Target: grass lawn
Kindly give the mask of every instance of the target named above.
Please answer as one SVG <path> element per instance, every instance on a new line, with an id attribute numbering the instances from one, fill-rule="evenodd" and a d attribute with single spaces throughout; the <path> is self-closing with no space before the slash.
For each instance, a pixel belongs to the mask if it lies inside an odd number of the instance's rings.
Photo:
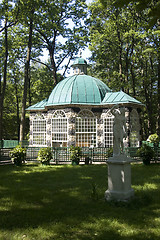
<path id="1" fill-rule="evenodd" d="M 0 240 L 8 240 L 21 239 L 30 240 L 34 239 L 39 240 L 98 240 L 160 240 L 160 164 L 152 164 L 148 166 L 132 164 L 132 186 L 135 191 L 135 198 L 131 201 L 127 203 L 104 202 L 104 193 L 107 188 L 107 165 L 71 166 L 72 165 L 54 166 L 40 166 L 27 165 L 22 167 L 8 166 L 0 166 Z"/>

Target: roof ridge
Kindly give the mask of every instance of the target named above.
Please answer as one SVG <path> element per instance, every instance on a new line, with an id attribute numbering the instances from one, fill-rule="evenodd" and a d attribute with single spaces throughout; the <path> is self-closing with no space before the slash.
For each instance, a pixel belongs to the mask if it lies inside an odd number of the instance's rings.
<path id="1" fill-rule="evenodd" d="M 72 85 L 71 94 L 71 104 L 72 102 L 72 95 L 74 86 L 76 83 L 76 88 L 77 90 L 77 85 L 76 80 L 79 75 L 80 74 L 76 74 L 74 75 L 75 77 Z M 79 101 L 79 97 L 77 93 L 78 103 Z M 78 94 L 78 91 L 77 92 Z"/>
<path id="2" fill-rule="evenodd" d="M 129 103 L 141 105 L 143 105 L 142 103 L 133 97 L 132 97 L 126 93 L 122 91 L 117 91 L 119 92 L 112 92 L 106 93 L 105 97 L 102 102 L 102 104 L 113 104 L 124 103 L 122 104 L 127 103 L 125 104 Z"/>

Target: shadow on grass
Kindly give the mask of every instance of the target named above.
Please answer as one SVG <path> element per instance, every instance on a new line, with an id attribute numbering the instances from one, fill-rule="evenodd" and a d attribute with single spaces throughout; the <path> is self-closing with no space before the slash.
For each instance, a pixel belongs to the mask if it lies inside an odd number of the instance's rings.
<path id="1" fill-rule="evenodd" d="M 93 166 L 50 166 L 46 167 L 34 166 L 24 166 L 20 168 L 12 166 L 4 166 L 0 168 L 0 230 L 10 237 L 17 232 L 21 233 L 25 231 L 31 240 L 34 236 L 37 239 L 74 239 L 85 240 L 96 239 L 100 240 L 107 239 L 114 239 L 139 240 L 143 239 L 148 240 L 150 239 L 159 240 L 158 224 L 160 202 L 158 202 L 158 194 L 160 194 L 159 181 L 158 183 L 160 167 L 152 166 L 150 168 L 136 165 L 132 166 L 132 178 L 133 186 L 139 187 L 133 200 L 127 203 L 104 202 L 104 193 L 107 188 L 107 165 Z M 147 190 L 144 187 L 147 183 L 150 184 Z"/>

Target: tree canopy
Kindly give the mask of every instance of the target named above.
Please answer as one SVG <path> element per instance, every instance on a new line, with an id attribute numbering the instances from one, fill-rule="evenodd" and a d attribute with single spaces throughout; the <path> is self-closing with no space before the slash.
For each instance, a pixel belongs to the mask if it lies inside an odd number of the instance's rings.
<path id="1" fill-rule="evenodd" d="M 117 91 L 121 89 L 143 102 L 147 106 L 143 112 L 142 117 L 143 134 L 145 139 L 149 133 L 153 133 L 157 130 L 159 133 L 159 108 L 157 109 L 160 103 L 159 90 L 160 83 L 159 81 L 160 77 L 159 73 L 160 61 L 159 55 L 160 43 L 160 33 L 157 23 L 149 29 L 147 20 L 151 9 L 148 8 L 140 12 L 137 11 L 137 3 L 132 2 L 131 4 L 122 4 L 121 8 L 116 5 L 116 1 L 95 1 L 90 6 L 90 17 L 89 22 L 90 26 L 89 30 L 90 34 L 90 49 L 92 53 L 93 69 L 91 69 L 113 89 Z"/>
<path id="2" fill-rule="evenodd" d="M 150 26 L 154 26 L 160 19 L 160 1 L 158 0 L 124 0 L 118 1 L 120 0 L 101 0 L 101 2 L 105 8 L 106 7 L 112 2 L 113 6 L 122 8 L 131 4 L 135 5 L 136 11 L 140 13 L 141 12 L 145 10 L 149 10 L 148 13 L 148 17 L 149 17 L 148 21 L 147 21 Z"/>
<path id="3" fill-rule="evenodd" d="M 35 74 L 39 74 L 39 71 L 47 71 L 46 83 L 53 88 L 61 78 L 57 72 L 63 68 L 63 75 L 65 75 L 70 62 L 78 53 L 80 49 L 82 49 L 86 46 L 87 40 L 87 29 L 84 24 L 84 22 L 87 16 L 87 6 L 84 0 L 60 0 L 56 1 L 36 0 L 3 0 L 0 9 L 0 45 L 1 49 L 0 76 L 0 139 L 1 139 L 7 136 L 11 138 L 11 136 L 5 134 L 5 125 L 7 120 L 6 109 L 6 105 L 9 92 L 8 90 L 11 89 L 16 92 L 16 97 L 11 111 L 14 111 L 17 128 L 13 132 L 13 137 L 17 135 L 19 139 L 19 125 L 21 125 L 20 138 L 22 140 L 28 131 L 25 127 L 26 118 L 25 113 L 26 106 L 30 103 L 39 100 L 34 97 L 32 100 L 33 85 L 35 86 L 36 79 L 34 79 Z M 48 51 L 49 59 L 44 62 L 41 61 L 44 50 Z M 36 63 L 40 63 L 41 67 L 37 64 L 37 73 L 31 69 L 36 67 Z M 68 63 L 63 60 L 67 59 Z"/>
<path id="4" fill-rule="evenodd" d="M 91 61 L 90 73 L 104 81 L 109 87 L 116 91 L 122 90 L 141 101 L 146 105 L 142 112 L 142 120 L 143 138 L 146 139 L 149 134 L 157 132 L 160 136 L 160 20 L 160 1 L 156 0 L 124 0 L 120 1 L 114 0 L 95 0 L 87 7 L 85 0 L 57 0 L 53 1 L 45 0 L 3 0 L 0 7 L 0 99 L 0 139 L 18 139 L 21 134 L 21 139 L 27 136 L 28 130 L 28 116 L 25 111 L 26 107 L 48 97 L 53 88 L 65 75 L 72 59 L 78 54 L 79 50 L 85 48 L 89 40 L 89 47 L 92 54 L 90 61 Z M 48 60 L 42 61 L 44 52 L 48 55 Z M 62 76 L 57 72 L 63 70 Z M 22 130 L 20 135 L 20 124 Z"/>

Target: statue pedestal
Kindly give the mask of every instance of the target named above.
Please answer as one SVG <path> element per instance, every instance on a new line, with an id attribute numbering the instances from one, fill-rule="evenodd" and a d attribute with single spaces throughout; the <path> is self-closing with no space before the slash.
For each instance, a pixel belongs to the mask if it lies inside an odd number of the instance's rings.
<path id="1" fill-rule="evenodd" d="M 107 162 L 108 164 L 108 189 L 105 193 L 105 199 L 108 201 L 113 200 L 120 201 L 129 200 L 130 198 L 134 196 L 134 191 L 131 187 L 131 167 L 130 163 L 132 162 L 132 159 L 123 154 L 109 158 Z"/>

